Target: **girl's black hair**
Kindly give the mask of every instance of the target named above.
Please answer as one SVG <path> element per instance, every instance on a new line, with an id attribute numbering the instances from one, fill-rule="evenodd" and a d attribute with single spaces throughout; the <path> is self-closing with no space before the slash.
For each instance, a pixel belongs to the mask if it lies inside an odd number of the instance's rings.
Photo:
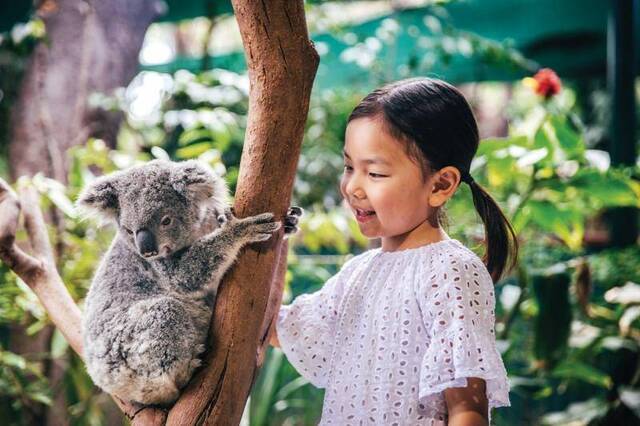
<path id="1" fill-rule="evenodd" d="M 349 116 L 348 122 L 360 118 L 380 119 L 391 136 L 406 143 L 408 154 L 420 164 L 426 175 L 447 166 L 454 166 L 460 171 L 463 181 L 470 184 L 474 205 L 485 226 L 485 241 L 486 251 L 483 259 L 494 281 L 498 280 L 506 269 L 511 269 L 517 261 L 518 245 L 516 235 L 507 219 L 495 201 L 469 174 L 470 166 L 479 144 L 479 134 L 477 124 L 470 106 L 462 94 L 453 86 L 441 80 L 428 78 L 417 78 L 399 81 L 380 88 L 367 95 L 356 107 Z"/>

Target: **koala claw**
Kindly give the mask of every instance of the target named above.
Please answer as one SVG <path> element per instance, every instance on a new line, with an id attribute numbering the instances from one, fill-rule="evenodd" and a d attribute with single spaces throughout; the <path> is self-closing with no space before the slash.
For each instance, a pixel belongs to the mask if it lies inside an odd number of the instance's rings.
<path id="1" fill-rule="evenodd" d="M 217 216 L 217 220 L 220 225 L 223 225 L 228 223 L 232 221 L 235 217 L 234 212 L 232 207 L 230 207 L 224 209 L 223 213 Z"/>
<path id="2" fill-rule="evenodd" d="M 299 218 L 300 217 L 304 214 L 304 209 L 298 206 L 292 206 L 288 209 L 287 214 L 287 216 L 294 216 Z"/>
<path id="3" fill-rule="evenodd" d="M 288 209 L 288 210 L 284 219 L 284 230 L 285 236 L 289 236 L 296 233 L 298 230 L 298 225 L 300 217 L 304 214 L 304 210 L 301 207 L 293 206 Z"/>

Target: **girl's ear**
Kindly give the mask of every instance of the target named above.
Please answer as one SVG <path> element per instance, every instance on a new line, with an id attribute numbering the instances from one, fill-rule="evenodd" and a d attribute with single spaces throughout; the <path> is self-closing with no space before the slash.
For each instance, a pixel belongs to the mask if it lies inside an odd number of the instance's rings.
<path id="1" fill-rule="evenodd" d="M 117 185 L 119 174 L 116 174 L 100 177 L 83 189 L 76 202 L 76 207 L 87 216 L 95 215 L 107 220 L 116 220 L 119 212 L 119 205 Z"/>
<path id="2" fill-rule="evenodd" d="M 447 200 L 453 196 L 459 185 L 461 178 L 461 173 L 456 167 L 450 166 L 446 166 L 434 173 L 429 180 L 431 185 L 433 185 L 431 193 L 429 196 L 429 205 L 432 207 L 439 207 L 445 204 Z"/>
<path id="3" fill-rule="evenodd" d="M 170 177 L 170 182 L 174 190 L 182 195 L 189 200 L 194 202 L 199 205 L 204 203 L 213 204 L 213 206 L 224 210 L 228 196 L 228 189 L 226 183 L 223 178 L 217 175 L 207 166 L 194 160 L 182 162 L 177 164 Z"/>

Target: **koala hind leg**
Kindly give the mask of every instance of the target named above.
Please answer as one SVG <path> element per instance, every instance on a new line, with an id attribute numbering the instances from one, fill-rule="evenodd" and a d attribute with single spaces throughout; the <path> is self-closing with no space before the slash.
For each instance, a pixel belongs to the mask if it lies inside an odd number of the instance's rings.
<path id="1" fill-rule="evenodd" d="M 171 297 L 158 297 L 148 300 L 139 302 L 130 309 L 129 315 L 132 326 L 132 339 L 127 349 L 127 363 L 130 369 L 135 371 L 134 389 L 130 389 L 129 399 L 146 404 L 169 404 L 178 398 L 180 389 L 185 385 L 199 363 L 197 357 L 201 351 L 201 344 L 205 339 L 206 328 L 200 331 L 193 321 L 193 307 Z"/>

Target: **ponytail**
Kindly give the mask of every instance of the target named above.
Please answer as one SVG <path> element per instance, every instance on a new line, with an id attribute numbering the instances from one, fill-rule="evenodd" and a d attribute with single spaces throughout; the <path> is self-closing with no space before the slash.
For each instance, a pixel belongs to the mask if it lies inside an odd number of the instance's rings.
<path id="1" fill-rule="evenodd" d="M 508 220 L 496 202 L 467 172 L 463 172 L 463 181 L 469 184 L 472 193 L 474 206 L 484 224 L 485 232 L 485 253 L 483 260 L 494 281 L 497 282 L 504 273 L 512 269 L 515 265 L 517 261 L 518 251 L 518 243 L 516 235 Z"/>

